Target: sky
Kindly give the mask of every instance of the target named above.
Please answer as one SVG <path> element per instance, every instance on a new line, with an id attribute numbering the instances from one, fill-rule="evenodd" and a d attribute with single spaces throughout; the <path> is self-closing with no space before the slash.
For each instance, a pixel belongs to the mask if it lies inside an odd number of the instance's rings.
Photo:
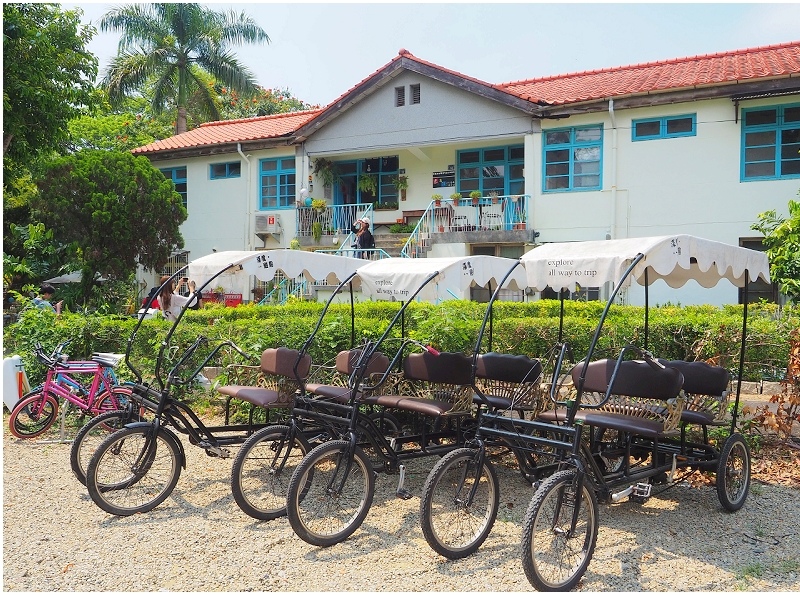
<path id="1" fill-rule="evenodd" d="M 800 3 L 557 3 L 332 3 L 308 3 L 301 0 L 289 4 L 271 3 L 206 4 L 211 10 L 246 12 L 268 33 L 270 44 L 235 46 L 230 48 L 252 72 L 258 85 L 267 88 L 288 89 L 294 97 L 311 104 L 326 105 L 393 59 L 402 48 L 422 59 L 491 84 L 727 51 L 800 40 Z M 98 57 L 101 76 L 117 51 L 118 32 L 102 32 L 98 32 L 87 48 Z M 63 8 L 80 7 L 84 12 L 83 22 L 95 24 L 113 7 L 131 2 L 104 3 L 62 3 Z"/>

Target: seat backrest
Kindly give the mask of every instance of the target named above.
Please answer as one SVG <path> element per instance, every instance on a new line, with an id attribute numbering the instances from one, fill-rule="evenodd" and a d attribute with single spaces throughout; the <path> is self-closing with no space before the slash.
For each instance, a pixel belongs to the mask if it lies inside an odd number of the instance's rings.
<path id="1" fill-rule="evenodd" d="M 683 385 L 683 376 L 678 369 L 670 367 L 654 367 L 642 360 L 628 360 L 620 363 L 612 388 L 612 394 L 626 396 L 667 400 L 677 397 Z M 613 359 L 602 359 L 589 363 L 585 377 L 583 391 L 603 393 L 607 392 L 617 361 Z M 573 369 L 571 373 L 575 386 L 579 386 L 579 381 L 585 362 L 580 362 Z"/>
<path id="2" fill-rule="evenodd" d="M 728 388 L 730 380 L 730 374 L 726 368 L 719 366 L 714 366 L 702 361 L 664 360 L 657 360 L 663 365 L 680 370 L 684 377 L 683 389 L 687 393 L 697 395 L 721 396 Z"/>
<path id="3" fill-rule="evenodd" d="M 283 347 L 266 349 L 262 354 L 261 359 L 261 369 L 264 373 L 284 376 L 290 378 L 295 378 L 294 368 L 300 356 L 300 351 Z M 309 354 L 304 354 L 297 367 L 297 373 L 300 379 L 304 379 L 308 376 L 311 365 L 311 358 Z"/>
<path id="4" fill-rule="evenodd" d="M 352 374 L 355 366 L 362 354 L 362 350 L 357 349 L 345 350 L 338 353 L 335 362 L 335 367 L 338 372 L 348 375 Z M 383 373 L 389 368 L 389 360 L 387 356 L 380 352 L 374 352 L 370 358 L 364 377 L 368 377 L 372 374 L 377 373 Z"/>
<path id="5" fill-rule="evenodd" d="M 459 385 L 466 385 L 471 383 L 472 369 L 472 358 L 462 353 L 440 352 L 437 356 L 427 352 L 408 354 L 403 363 L 403 374 L 406 379 L 426 381 L 436 383 Z"/>
<path id="6" fill-rule="evenodd" d="M 532 359 L 524 355 L 505 354 L 494 352 L 484 353 L 477 356 L 476 371 L 476 377 L 515 383 L 529 383 L 538 382 L 542 373 L 542 363 L 537 359 Z"/>

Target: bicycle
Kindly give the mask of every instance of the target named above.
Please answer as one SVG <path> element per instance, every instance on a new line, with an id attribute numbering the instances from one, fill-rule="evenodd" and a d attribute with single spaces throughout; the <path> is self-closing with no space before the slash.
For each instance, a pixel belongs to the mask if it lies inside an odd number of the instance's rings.
<path id="1" fill-rule="evenodd" d="M 119 409 L 128 401 L 131 392 L 129 388 L 121 385 L 113 371 L 119 360 L 112 354 L 93 354 L 91 361 L 70 361 L 63 351 L 69 340 L 58 345 L 51 355 L 47 355 L 38 342 L 34 349 L 35 358 L 48 368 L 45 382 L 22 397 L 13 408 L 9 420 L 10 431 L 16 438 L 27 439 L 37 437 L 46 432 L 56 420 L 59 410 L 59 399 L 63 399 L 65 408 L 71 405 L 77 407 L 81 414 L 95 416 L 105 412 Z M 91 381 L 88 386 L 79 377 L 91 375 Z"/>
<path id="2" fill-rule="evenodd" d="M 133 384 L 131 400 L 154 415 L 151 421 L 132 421 L 109 435 L 99 444 L 86 466 L 86 484 L 90 497 L 103 510 L 119 517 L 152 510 L 167 498 L 176 486 L 182 469 L 186 467 L 186 459 L 183 447 L 177 435 L 170 428 L 187 435 L 191 444 L 204 449 L 209 456 L 223 458 L 232 456 L 226 446 L 240 444 L 263 424 L 226 425 L 217 427 L 206 426 L 188 404 L 172 394 L 176 388 L 188 385 L 213 358 L 226 346 L 246 358 L 250 357 L 231 341 L 223 341 L 211 350 L 204 360 L 185 377 L 181 377 L 180 371 L 194 355 L 199 347 L 208 345 L 208 339 L 200 335 L 186 350 L 169 373 L 160 390 L 140 381 Z M 157 364 L 158 370 L 161 360 L 160 353 Z"/>

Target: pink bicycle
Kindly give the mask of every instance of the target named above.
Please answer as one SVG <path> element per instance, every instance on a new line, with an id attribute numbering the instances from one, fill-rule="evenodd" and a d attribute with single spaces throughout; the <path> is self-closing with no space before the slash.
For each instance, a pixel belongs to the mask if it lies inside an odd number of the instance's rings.
<path id="1" fill-rule="evenodd" d="M 120 385 L 113 370 L 119 360 L 111 354 L 94 354 L 91 361 L 69 361 L 66 355 L 60 354 L 65 344 L 60 344 L 50 356 L 43 351 L 41 344 L 37 344 L 34 349 L 35 357 L 48 368 L 45 382 L 21 398 L 13 408 L 9 420 L 10 431 L 17 438 L 32 438 L 42 435 L 52 426 L 58 416 L 59 406 L 59 399 L 63 399 L 66 406 L 74 406 L 84 415 L 94 416 L 110 411 L 121 409 L 128 403 L 131 393 L 130 389 Z"/>

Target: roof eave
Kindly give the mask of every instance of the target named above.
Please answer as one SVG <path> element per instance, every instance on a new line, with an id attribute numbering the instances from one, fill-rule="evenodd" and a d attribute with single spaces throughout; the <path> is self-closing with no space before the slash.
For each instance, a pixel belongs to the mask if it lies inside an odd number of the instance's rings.
<path id="1" fill-rule="evenodd" d="M 152 161 L 161 161 L 184 158 L 231 154 L 238 154 L 239 148 L 243 151 L 252 151 L 290 146 L 296 143 L 293 135 L 286 135 L 279 138 L 261 139 L 233 142 L 208 144 L 189 147 L 162 149 L 153 151 L 142 151 L 133 154 L 146 156 Z"/>

